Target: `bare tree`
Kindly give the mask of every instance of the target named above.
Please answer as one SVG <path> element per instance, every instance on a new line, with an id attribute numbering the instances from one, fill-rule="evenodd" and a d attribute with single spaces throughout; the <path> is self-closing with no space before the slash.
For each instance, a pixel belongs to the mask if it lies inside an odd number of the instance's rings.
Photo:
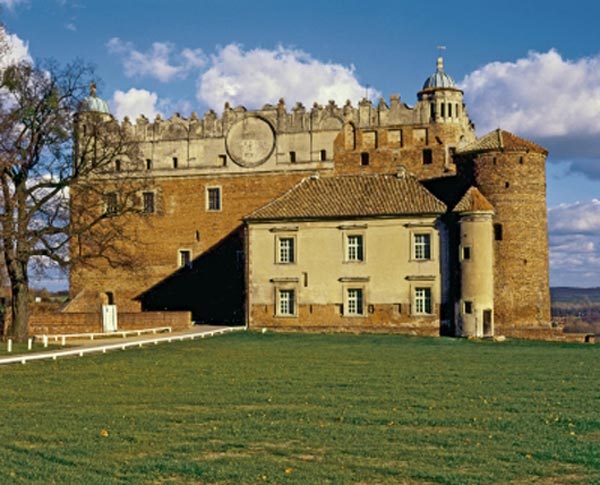
<path id="1" fill-rule="evenodd" d="M 9 66 L 2 72 L 0 92 L 0 246 L 11 288 L 11 322 L 7 333 L 17 339 L 26 339 L 27 333 L 30 271 L 73 263 L 74 258 L 103 258 L 112 265 L 132 264 L 123 241 L 125 237 L 126 213 L 139 211 L 140 180 L 127 175 L 136 172 L 138 161 L 135 141 L 127 126 L 118 123 L 107 113 L 86 112 L 78 114 L 78 108 L 85 97 L 93 75 L 93 69 L 81 61 L 62 66 L 51 62 L 35 66 L 25 63 Z M 125 160 L 127 171 L 115 172 L 116 159 Z M 118 200 L 106 199 L 113 193 L 118 193 Z M 72 203 L 75 193 L 78 203 Z"/>

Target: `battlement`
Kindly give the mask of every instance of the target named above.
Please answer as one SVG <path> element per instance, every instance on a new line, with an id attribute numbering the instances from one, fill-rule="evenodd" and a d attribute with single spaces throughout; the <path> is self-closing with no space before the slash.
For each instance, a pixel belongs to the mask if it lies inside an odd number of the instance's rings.
<path id="1" fill-rule="evenodd" d="M 394 125 L 421 123 L 426 120 L 420 120 L 415 109 L 400 101 L 400 95 L 392 95 L 387 103 L 382 97 L 376 105 L 369 99 L 363 99 L 354 107 L 349 99 L 342 107 L 333 101 L 323 105 L 316 103 L 309 109 L 298 101 L 290 110 L 286 106 L 284 99 L 280 99 L 277 105 L 265 104 L 260 109 L 249 110 L 242 106 L 233 107 L 227 102 L 220 117 L 213 109 L 207 111 L 201 119 L 195 111 L 189 118 L 183 117 L 178 113 L 174 113 L 170 118 L 165 119 L 158 115 L 151 121 L 142 114 L 134 122 L 126 116 L 121 125 L 131 130 L 139 141 L 169 141 L 185 139 L 219 138 L 224 137 L 235 123 L 249 117 L 257 117 L 268 121 L 275 133 L 300 133 L 310 131 L 339 131 L 345 122 L 351 122 L 358 127 L 379 127 Z"/>

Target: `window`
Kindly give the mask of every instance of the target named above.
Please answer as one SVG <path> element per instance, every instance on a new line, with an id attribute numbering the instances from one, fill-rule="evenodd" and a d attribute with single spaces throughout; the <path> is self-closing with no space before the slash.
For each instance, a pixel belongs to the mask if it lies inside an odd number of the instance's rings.
<path id="1" fill-rule="evenodd" d="M 363 235 L 347 235 L 347 242 L 346 246 L 347 252 L 346 256 L 347 261 L 356 261 L 354 262 L 364 261 L 364 252 Z"/>
<path id="2" fill-rule="evenodd" d="M 178 159 L 177 157 L 173 157 L 172 161 L 173 163 L 173 168 L 176 169 L 178 168 Z"/>
<path id="3" fill-rule="evenodd" d="M 347 315 L 363 315 L 363 288 L 347 288 Z"/>
<path id="4" fill-rule="evenodd" d="M 290 151 L 289 154 L 289 160 L 291 163 L 295 163 L 296 161 L 296 152 L 294 151 Z"/>
<path id="5" fill-rule="evenodd" d="M 502 224 L 494 224 L 494 237 L 496 241 L 500 241 L 503 240 L 503 228 Z"/>
<path id="6" fill-rule="evenodd" d="M 116 172 L 120 172 L 121 170 L 121 160 L 117 159 L 116 161 L 115 159 L 115 170 Z"/>
<path id="7" fill-rule="evenodd" d="M 220 187 L 210 187 L 206 189 L 206 206 L 208 211 L 221 211 L 221 191 Z"/>
<path id="8" fill-rule="evenodd" d="M 369 153 L 365 152 L 362 152 L 361 155 L 361 165 L 364 166 L 368 166 L 369 164 Z"/>
<path id="9" fill-rule="evenodd" d="M 118 212 L 118 197 L 116 192 L 112 192 L 105 195 L 105 215 L 116 215 Z"/>
<path id="10" fill-rule="evenodd" d="M 464 301 L 463 305 L 463 309 L 465 314 L 472 314 L 472 302 L 470 301 Z"/>
<path id="11" fill-rule="evenodd" d="M 295 316 L 295 289 L 278 289 L 278 315 L 285 316 Z"/>
<path id="12" fill-rule="evenodd" d="M 462 259 L 465 260 L 470 260 L 471 258 L 471 247 L 467 246 L 466 246 L 462 248 Z"/>
<path id="13" fill-rule="evenodd" d="M 146 159 L 146 170 L 151 170 L 152 168 L 152 160 L 150 159 Z"/>
<path id="14" fill-rule="evenodd" d="M 155 211 L 155 194 L 152 192 L 143 192 L 142 196 L 143 198 L 143 207 L 142 211 L 144 214 L 148 214 L 156 212 Z"/>
<path id="15" fill-rule="evenodd" d="M 322 161 L 326 161 L 327 159 L 327 154 L 326 150 L 321 150 L 320 153 L 320 160 Z"/>
<path id="16" fill-rule="evenodd" d="M 431 288 L 415 288 L 415 313 L 420 314 L 432 314 Z"/>
<path id="17" fill-rule="evenodd" d="M 430 149 L 424 149 L 423 152 L 423 159 L 422 161 L 424 165 L 428 164 L 432 164 L 433 160 L 432 155 L 432 150 Z"/>
<path id="18" fill-rule="evenodd" d="M 442 102 L 440 106 L 441 110 L 441 117 L 444 118 L 445 118 L 445 104 L 443 103 Z"/>
<path id="19" fill-rule="evenodd" d="M 451 118 L 452 116 L 452 104 L 449 103 L 448 106 L 448 117 Z"/>
<path id="20" fill-rule="evenodd" d="M 191 251 L 189 250 L 179 250 L 179 266 L 183 268 L 184 267 L 190 267 L 191 265 Z"/>
<path id="21" fill-rule="evenodd" d="M 218 165 L 223 167 L 226 166 L 227 162 L 227 157 L 225 154 L 222 154 L 218 155 Z"/>
<path id="22" fill-rule="evenodd" d="M 427 260 L 431 259 L 431 239 L 430 234 L 414 234 L 414 259 L 419 260 Z"/>
<path id="23" fill-rule="evenodd" d="M 278 237 L 278 255 L 277 262 L 284 264 L 295 263 L 294 238 L 292 237 Z"/>
<path id="24" fill-rule="evenodd" d="M 431 103 L 430 106 L 430 117 L 433 121 L 435 119 L 436 115 L 435 103 Z"/>

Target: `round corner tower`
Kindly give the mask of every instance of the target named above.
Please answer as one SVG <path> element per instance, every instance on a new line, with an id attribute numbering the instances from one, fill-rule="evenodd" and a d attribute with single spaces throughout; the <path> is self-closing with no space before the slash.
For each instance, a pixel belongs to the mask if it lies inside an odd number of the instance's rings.
<path id="1" fill-rule="evenodd" d="M 494 335 L 494 278 L 493 207 L 476 187 L 470 187 L 453 211 L 458 213 L 459 232 L 460 236 L 458 248 L 459 254 L 460 282 L 460 297 L 456 303 L 455 309 L 456 335 L 466 337 L 474 336 L 481 337 Z"/>
<path id="2" fill-rule="evenodd" d="M 518 327 L 550 326 L 550 307 L 549 274 L 545 166 L 547 151 L 539 145 L 498 129 L 460 150 L 459 174 L 469 179 L 493 206 L 495 213 L 493 220 L 494 271 L 494 299 L 495 321 L 497 326 Z"/>

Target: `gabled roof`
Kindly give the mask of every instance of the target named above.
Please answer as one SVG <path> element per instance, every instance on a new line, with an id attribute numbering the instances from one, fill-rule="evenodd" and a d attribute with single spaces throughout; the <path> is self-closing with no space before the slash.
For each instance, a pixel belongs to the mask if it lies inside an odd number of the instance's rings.
<path id="1" fill-rule="evenodd" d="M 537 144 L 517 136 L 504 130 L 496 129 L 471 143 L 457 150 L 458 153 L 484 152 L 497 150 L 500 151 L 506 150 L 511 151 L 531 151 L 544 154 L 548 153 L 546 149 Z"/>
<path id="2" fill-rule="evenodd" d="M 422 186 L 413 176 L 407 174 L 402 176 L 384 175 L 372 175 L 317 177 L 306 178 L 280 197 L 246 216 L 244 220 L 267 220 L 333 218 L 431 214 L 440 214 L 446 212 L 446 206 Z"/>
<path id="3" fill-rule="evenodd" d="M 480 212 L 485 211 L 494 212 L 494 207 L 481 193 L 477 188 L 472 186 L 467 191 L 461 199 L 456 205 L 453 210 L 453 212 Z"/>

